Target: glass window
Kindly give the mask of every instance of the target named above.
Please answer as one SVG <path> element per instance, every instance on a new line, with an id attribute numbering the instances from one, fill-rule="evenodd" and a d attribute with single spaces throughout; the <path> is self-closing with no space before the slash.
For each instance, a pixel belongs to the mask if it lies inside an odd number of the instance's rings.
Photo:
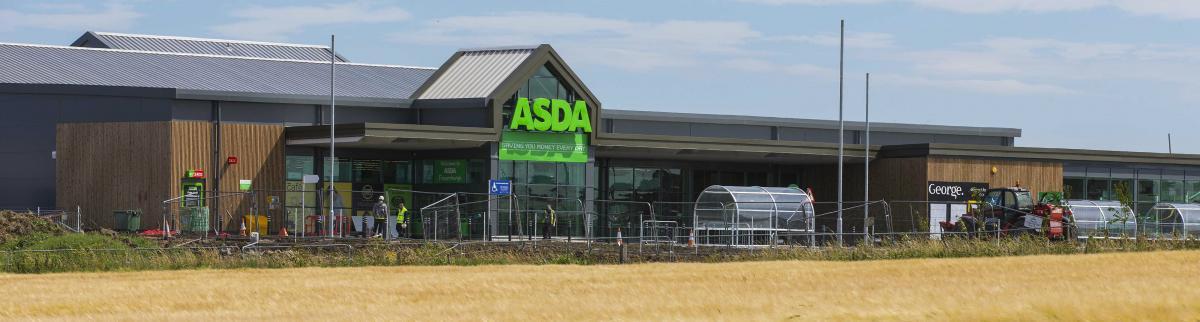
<path id="1" fill-rule="evenodd" d="M 1111 200 L 1111 191 L 1108 179 L 1089 178 L 1086 182 L 1086 195 L 1085 199 L 1090 200 Z"/>
<path id="2" fill-rule="evenodd" d="M 1108 190 L 1105 195 L 1106 200 L 1119 201 L 1117 187 L 1119 185 L 1123 185 L 1129 195 L 1128 196 L 1131 200 L 1136 197 L 1136 192 L 1134 189 L 1134 181 L 1131 179 L 1114 179 L 1109 181 Z"/>
<path id="3" fill-rule="evenodd" d="M 1179 202 L 1184 201 L 1186 192 L 1183 180 L 1161 180 L 1160 197 L 1160 201 L 1167 202 Z"/>
<path id="4" fill-rule="evenodd" d="M 552 185 L 557 184 L 556 178 L 557 174 L 556 163 L 546 162 L 529 162 L 529 170 L 527 183 L 532 184 L 547 184 Z"/>
<path id="5" fill-rule="evenodd" d="M 1195 181 L 1186 181 L 1187 191 L 1187 195 L 1186 202 L 1191 203 L 1200 203 L 1200 180 Z"/>
<path id="6" fill-rule="evenodd" d="M 377 160 L 368 160 L 356 159 L 351 162 L 352 168 L 352 182 L 366 182 L 373 183 L 380 182 L 381 178 L 381 161 Z"/>
<path id="7" fill-rule="evenodd" d="M 338 158 L 338 167 L 336 173 L 334 173 L 336 176 L 335 181 L 340 182 L 349 182 L 351 173 L 352 160 L 347 158 Z M 333 168 L 331 165 L 331 161 L 329 157 L 324 157 L 324 175 L 326 178 L 330 176 Z"/>
<path id="8" fill-rule="evenodd" d="M 1087 178 L 1064 178 L 1063 191 L 1064 189 L 1064 199 L 1088 199 L 1086 184 Z M 1094 201 L 1098 199 L 1090 199 Z"/>
<path id="9" fill-rule="evenodd" d="M 404 184 L 411 183 L 411 163 L 408 161 L 387 161 L 384 165 L 383 175 L 384 175 L 384 183 L 393 183 Z"/>
<path id="10" fill-rule="evenodd" d="M 315 174 L 315 165 L 313 156 L 294 156 L 290 155 L 286 157 L 285 162 L 287 180 L 302 180 L 304 175 Z"/>
<path id="11" fill-rule="evenodd" d="M 1159 186 L 1157 180 L 1149 180 L 1137 179 L 1136 196 L 1138 202 L 1159 202 L 1159 192 L 1158 190 Z"/>

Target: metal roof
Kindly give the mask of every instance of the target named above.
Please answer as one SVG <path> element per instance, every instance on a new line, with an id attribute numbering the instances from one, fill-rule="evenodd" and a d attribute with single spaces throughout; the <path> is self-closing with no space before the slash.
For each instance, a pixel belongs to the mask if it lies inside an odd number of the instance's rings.
<path id="1" fill-rule="evenodd" d="M 480 98 L 486 97 L 499 87 L 504 80 L 517 69 L 519 65 L 532 55 L 537 46 L 528 47 L 516 47 L 465 49 L 461 50 L 456 54 L 457 58 L 449 66 L 444 66 L 442 71 L 417 99 L 447 99 Z"/>
<path id="2" fill-rule="evenodd" d="M 23 84 L 54 84 L 161 88 L 205 92 L 240 93 L 247 95 L 313 96 L 329 95 L 330 63 L 296 60 L 251 58 L 190 54 L 180 54 L 92 48 L 0 43 L 0 83 Z M 407 100 L 418 87 L 433 74 L 434 69 L 417 67 L 339 63 L 337 67 L 337 97 L 350 97 Z"/>
<path id="3" fill-rule="evenodd" d="M 79 47 L 105 48 L 156 52 L 198 54 L 242 57 L 318 61 L 329 62 L 331 49 L 327 46 L 246 41 L 168 36 L 129 34 L 89 31 L 76 40 L 71 46 Z M 337 62 L 348 62 L 340 55 L 336 55 Z"/>
<path id="4" fill-rule="evenodd" d="M 709 124 L 756 125 L 824 129 L 838 129 L 839 125 L 837 120 L 829 120 L 771 117 L 735 115 L 707 114 L 668 112 L 606 109 L 601 111 L 601 119 L 639 120 L 669 122 L 685 122 Z M 871 127 L 872 132 L 892 132 L 991 136 L 1014 137 L 1020 137 L 1022 133 L 1021 129 L 1011 128 L 955 126 L 919 124 L 872 122 Z M 846 121 L 845 125 L 847 130 L 861 130 L 865 128 L 864 123 L 860 122 Z"/>

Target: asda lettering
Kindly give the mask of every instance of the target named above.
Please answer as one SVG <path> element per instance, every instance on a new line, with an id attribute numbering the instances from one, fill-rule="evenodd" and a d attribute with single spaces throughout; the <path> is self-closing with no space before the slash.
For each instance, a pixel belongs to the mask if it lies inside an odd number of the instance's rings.
<path id="1" fill-rule="evenodd" d="M 573 108 L 567 101 L 558 99 L 535 98 L 531 104 L 529 98 L 518 98 L 510 126 L 511 130 L 542 131 L 567 132 L 576 132 L 580 130 L 585 133 L 592 133 L 589 111 L 586 104 L 583 100 L 577 100 Z"/>

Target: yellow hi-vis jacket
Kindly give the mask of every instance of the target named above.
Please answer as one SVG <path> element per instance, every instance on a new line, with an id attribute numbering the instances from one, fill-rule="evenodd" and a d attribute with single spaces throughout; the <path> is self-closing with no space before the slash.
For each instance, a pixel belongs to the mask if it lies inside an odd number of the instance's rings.
<path id="1" fill-rule="evenodd" d="M 397 214 L 397 223 L 403 223 L 405 218 L 405 216 L 408 211 L 406 207 L 402 205 Z"/>

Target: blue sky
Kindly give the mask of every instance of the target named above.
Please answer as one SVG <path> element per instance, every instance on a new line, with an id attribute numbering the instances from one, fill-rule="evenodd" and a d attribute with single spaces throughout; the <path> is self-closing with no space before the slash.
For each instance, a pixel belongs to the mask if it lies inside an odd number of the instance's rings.
<path id="1" fill-rule="evenodd" d="M 260 1 L 0 1 L 0 42 L 67 45 L 86 30 L 319 44 L 326 44 L 330 33 L 338 34 L 338 51 L 354 62 L 437 67 L 459 47 L 548 43 L 554 46 L 608 108 L 833 119 L 837 117 L 838 19 L 847 19 L 845 107 L 847 120 L 863 119 L 864 72 L 872 73 L 872 120 L 877 121 L 1022 128 L 1025 132 L 1016 145 L 1167 152 L 1167 133 L 1174 133 L 1174 152 L 1200 154 L 1200 77 L 1200 1 L 1170 0 L 737 0 L 654 1 Z"/>

